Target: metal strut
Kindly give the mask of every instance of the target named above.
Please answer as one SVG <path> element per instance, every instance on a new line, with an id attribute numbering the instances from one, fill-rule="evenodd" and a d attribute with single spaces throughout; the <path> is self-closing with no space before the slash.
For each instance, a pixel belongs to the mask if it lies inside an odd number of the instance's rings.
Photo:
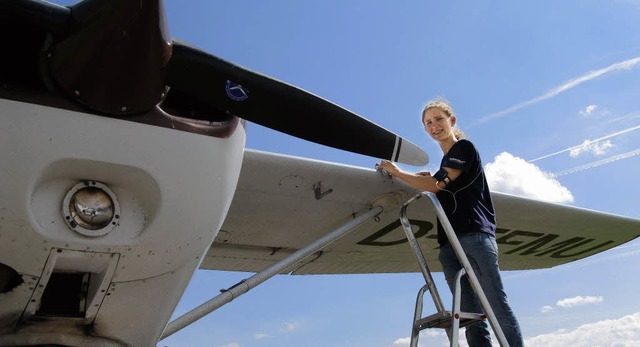
<path id="1" fill-rule="evenodd" d="M 454 231 L 452 226 L 435 194 L 425 191 L 408 200 L 402 207 L 400 213 L 400 220 L 403 228 L 412 250 L 417 259 L 426 283 L 419 291 L 417 299 L 411 338 L 410 347 L 417 347 L 420 331 L 429 328 L 440 328 L 445 329 L 449 338 L 451 347 L 458 346 L 458 336 L 459 328 L 472 324 L 487 318 L 501 346 L 508 347 L 509 345 L 483 290 Z M 445 310 L 444 305 L 438 292 L 423 254 L 421 248 L 414 235 L 406 215 L 406 210 L 409 204 L 423 196 L 428 197 L 431 201 L 438 218 L 453 249 L 462 267 L 455 277 L 455 289 L 453 295 L 452 311 Z M 484 310 L 484 314 L 463 312 L 460 311 L 460 299 L 461 295 L 460 284 L 461 278 L 466 274 L 470 284 L 477 296 Z M 437 310 L 435 314 L 422 318 L 423 295 L 428 289 Z"/>
<path id="2" fill-rule="evenodd" d="M 383 206 L 376 206 L 371 209 L 354 218 L 337 229 L 331 232 L 314 242 L 302 248 L 271 266 L 240 282 L 211 299 L 181 316 L 168 324 L 161 338 L 161 340 L 171 335 L 196 321 L 250 290 L 286 269 L 328 245 L 348 233 L 367 220 L 377 215 L 383 211 Z"/>

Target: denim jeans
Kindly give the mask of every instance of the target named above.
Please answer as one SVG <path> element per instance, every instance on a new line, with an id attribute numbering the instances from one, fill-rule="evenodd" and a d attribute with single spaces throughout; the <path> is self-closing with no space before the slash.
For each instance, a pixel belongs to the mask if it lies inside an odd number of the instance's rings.
<path id="1" fill-rule="evenodd" d="M 523 339 L 518 322 L 507 300 L 507 296 L 504 290 L 499 270 L 497 245 L 494 237 L 484 232 L 459 234 L 458 238 L 467 257 L 497 319 L 510 347 L 520 347 L 524 345 Z M 455 276 L 462 267 L 456 256 L 450 243 L 441 246 L 439 257 L 447 283 L 453 293 L 455 283 Z M 466 337 L 470 347 L 484 346 L 491 347 L 491 341 L 486 321 L 482 321 L 466 327 Z M 483 312 L 481 305 L 466 276 L 461 280 L 461 311 L 479 313 Z"/>

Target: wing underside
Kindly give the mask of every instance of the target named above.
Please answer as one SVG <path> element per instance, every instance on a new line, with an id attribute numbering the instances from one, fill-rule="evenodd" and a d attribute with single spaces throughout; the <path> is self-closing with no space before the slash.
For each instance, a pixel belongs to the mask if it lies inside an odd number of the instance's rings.
<path id="1" fill-rule="evenodd" d="M 228 216 L 201 266 L 205 269 L 257 272 L 278 261 L 343 225 L 356 215 L 376 205 L 383 205 L 385 210 L 376 217 L 362 224 L 345 236 L 284 271 L 293 274 L 334 274 L 419 272 L 419 268 L 399 222 L 399 214 L 402 204 L 420 192 L 396 179 L 389 179 L 372 169 L 337 164 L 250 150 L 246 150 L 239 182 Z M 501 269 L 514 270 L 546 268 L 570 262 L 601 252 L 636 238 L 640 233 L 640 221 L 627 218 L 569 206 L 547 203 L 494 192 L 494 202 L 498 219 L 497 241 L 499 246 Z M 419 199 L 409 206 L 407 215 L 432 271 L 441 271 L 437 260 L 436 217 L 429 199 Z"/>

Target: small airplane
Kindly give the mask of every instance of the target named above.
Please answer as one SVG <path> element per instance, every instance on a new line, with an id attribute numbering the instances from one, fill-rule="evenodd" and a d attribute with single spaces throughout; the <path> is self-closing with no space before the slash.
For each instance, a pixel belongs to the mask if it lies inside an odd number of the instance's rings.
<path id="1" fill-rule="evenodd" d="M 403 204 L 421 192 L 374 170 L 244 148 L 247 122 L 253 122 L 283 133 L 342 150 L 414 165 L 425 165 L 429 158 L 418 146 L 356 114 L 304 90 L 234 64 L 170 37 L 161 0 L 85 0 L 67 8 L 40 0 L 17 0 L 0 2 L 0 27 L 5 34 L 0 64 L 0 346 L 150 346 L 276 274 L 338 274 L 419 272 L 419 268 L 405 237 L 398 216 Z M 498 219 L 501 266 L 504 270 L 541 269 L 576 261 L 632 240 L 640 234 L 640 220 L 494 192 Z M 261 278 L 234 286 L 201 310 L 176 321 L 168 322 L 193 275 L 199 269 L 257 272 Z M 421 201 L 409 209 L 409 221 L 422 249 L 435 250 L 436 213 Z M 426 252 L 433 271 L 439 270 L 435 252 Z"/>

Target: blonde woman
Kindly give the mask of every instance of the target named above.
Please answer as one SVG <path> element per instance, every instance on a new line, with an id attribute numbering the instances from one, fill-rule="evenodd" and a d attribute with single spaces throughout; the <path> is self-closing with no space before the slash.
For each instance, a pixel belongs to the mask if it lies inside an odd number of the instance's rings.
<path id="1" fill-rule="evenodd" d="M 436 194 L 463 248 L 501 327 L 510 347 L 524 346 L 523 339 L 518 322 L 508 302 L 499 271 L 497 242 L 495 237 L 496 221 L 493 203 L 487 183 L 479 154 L 472 142 L 464 139 L 464 135 L 456 126 L 457 119 L 450 105 L 445 100 L 438 100 L 427 103 L 422 114 L 422 121 L 427 132 L 440 146 L 444 154 L 438 171 L 432 175 L 428 172 L 410 173 L 400 169 L 390 161 L 384 160 L 378 165 L 379 169 L 412 185 L 422 191 L 429 191 Z M 456 273 L 462 268 L 438 220 L 438 241 L 440 245 L 439 258 L 446 279 L 452 291 Z M 469 346 L 492 346 L 487 324 L 485 320 L 466 327 L 465 335 Z M 465 276 L 462 281 L 461 310 L 467 312 L 482 312 L 482 307 Z"/>

